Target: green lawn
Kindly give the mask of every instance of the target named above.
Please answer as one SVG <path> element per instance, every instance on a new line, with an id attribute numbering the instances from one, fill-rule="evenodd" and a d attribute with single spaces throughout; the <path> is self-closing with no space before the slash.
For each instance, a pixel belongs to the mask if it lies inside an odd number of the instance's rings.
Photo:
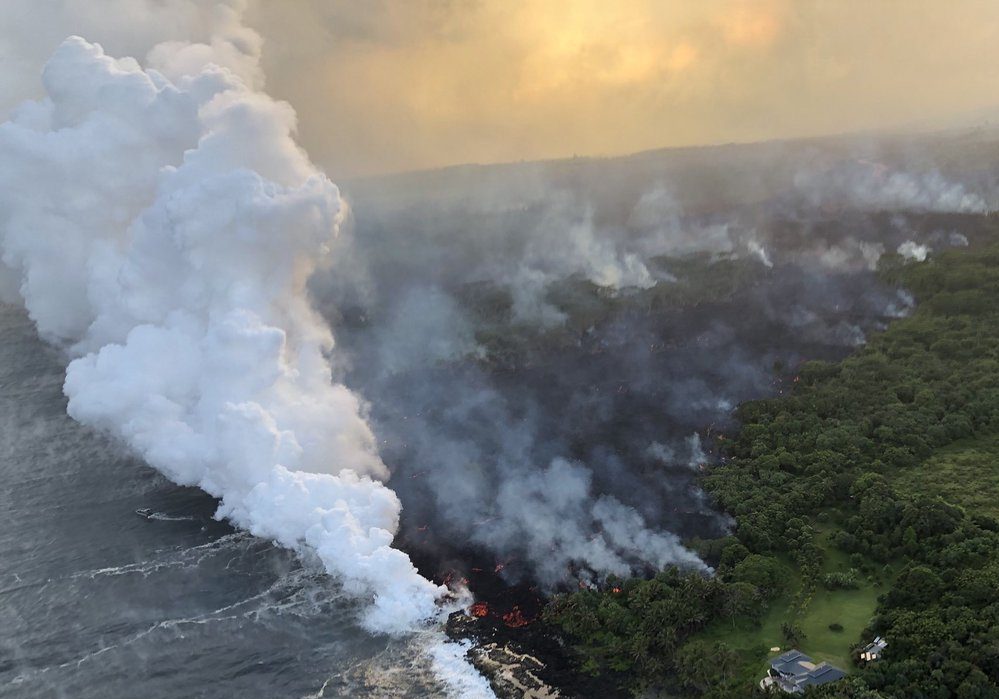
<path id="1" fill-rule="evenodd" d="M 950 503 L 964 507 L 968 511 L 999 517 L 999 434 L 958 441 L 938 451 L 920 466 L 895 473 L 891 477 L 892 483 L 900 493 L 915 495 L 937 494 Z"/>
<path id="2" fill-rule="evenodd" d="M 846 671 L 851 669 L 850 651 L 859 641 L 861 633 L 873 615 L 881 590 L 868 585 L 856 590 L 829 591 L 822 589 L 817 591 L 797 622 L 807 636 L 799 649 L 818 660 L 825 660 Z M 841 624 L 844 630 L 836 632 L 829 629 L 829 625 L 835 622 Z"/>
<path id="3" fill-rule="evenodd" d="M 859 643 L 861 635 L 875 613 L 878 596 L 888 589 L 886 585 L 868 581 L 865 575 L 858 576 L 861 583 L 859 589 L 830 591 L 819 585 L 808 599 L 801 599 L 801 580 L 794 566 L 787 561 L 789 588 L 785 595 L 773 601 L 759 625 L 721 621 L 714 623 L 697 636 L 706 640 L 722 641 L 742 655 L 744 664 L 742 673 L 747 681 L 760 679 L 766 671 L 773 647 L 780 647 L 782 652 L 791 648 L 783 638 L 782 627 L 784 623 L 795 623 L 804 633 L 805 639 L 796 647 L 818 662 L 826 661 L 848 672 L 852 670 L 851 649 Z M 830 524 L 818 526 L 817 543 L 823 548 L 826 558 L 823 573 L 848 572 L 851 568 L 849 557 L 829 544 L 828 536 L 838 528 Z M 843 631 L 831 631 L 828 626 L 836 622 L 843 627 Z"/>
<path id="4" fill-rule="evenodd" d="M 742 669 L 739 676 L 748 684 L 757 682 L 766 672 L 768 658 L 772 655 L 769 651 L 770 647 L 783 646 L 781 627 L 784 622 L 791 618 L 791 603 L 792 593 L 772 602 L 760 625 L 755 625 L 743 620 L 736 623 L 719 621 L 710 625 L 695 638 L 723 642 L 742 656 Z M 796 571 L 792 573 L 789 568 L 789 575 L 797 575 Z M 795 591 L 799 584 L 795 581 Z"/>
<path id="5" fill-rule="evenodd" d="M 828 590 L 821 586 L 816 589 L 812 598 L 805 606 L 796 622 L 807 636 L 800 649 L 817 660 L 825 660 L 848 672 L 851 668 L 850 650 L 859 642 L 861 634 L 873 616 L 877 605 L 877 598 L 886 589 L 876 573 L 870 581 L 865 573 L 858 572 L 857 576 L 860 586 L 852 590 Z M 817 543 L 823 550 L 825 557 L 824 573 L 848 573 L 852 568 L 849 555 L 830 544 L 830 537 L 839 527 L 828 523 L 818 525 Z M 866 559 L 864 563 L 871 570 L 878 570 L 883 567 Z M 843 627 L 843 631 L 831 631 L 828 626 L 833 623 L 838 623 Z"/>

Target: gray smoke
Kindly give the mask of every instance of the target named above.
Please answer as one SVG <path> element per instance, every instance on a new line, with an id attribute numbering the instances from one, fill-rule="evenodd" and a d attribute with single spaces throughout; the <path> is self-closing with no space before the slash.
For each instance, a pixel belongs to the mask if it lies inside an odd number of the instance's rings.
<path id="1" fill-rule="evenodd" d="M 491 556 L 506 576 L 555 586 L 577 579 L 645 570 L 670 563 L 701 567 L 681 539 L 722 534 L 728 525 L 697 488 L 696 473 L 711 457 L 715 435 L 733 426 L 732 409 L 743 400 L 779 393 L 801 360 L 841 357 L 913 306 L 911 296 L 880 285 L 874 272 L 883 255 L 906 243 L 942 247 L 965 244 L 982 228 L 988 180 L 981 172 L 966 181 L 946 177 L 931 163 L 921 170 L 886 152 L 871 166 L 871 145 L 838 144 L 819 152 L 808 143 L 644 155 L 619 159 L 462 168 L 347 183 L 353 218 L 334 269 L 312 282 L 313 294 L 336 329 L 342 355 L 341 379 L 370 401 L 373 426 L 403 505 L 402 545 L 426 565 L 468 567 L 467 558 Z"/>

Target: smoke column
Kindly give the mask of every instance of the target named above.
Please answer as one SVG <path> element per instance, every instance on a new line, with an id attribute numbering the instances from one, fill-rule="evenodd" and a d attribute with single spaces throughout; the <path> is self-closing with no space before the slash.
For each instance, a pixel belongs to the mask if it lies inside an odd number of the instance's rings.
<path id="1" fill-rule="evenodd" d="M 172 42 L 154 47 L 145 70 L 133 59 L 110 59 L 100 47 L 73 36 L 49 59 L 42 76 L 46 98 L 21 105 L 0 128 L 0 242 L 3 252 L 0 289 L 16 288 L 42 337 L 65 347 L 71 357 L 64 387 L 71 417 L 121 438 L 174 483 L 197 486 L 221 500 L 218 515 L 259 536 L 314 553 L 351 593 L 372 599 L 363 623 L 374 631 L 407 631 L 439 613 L 437 602 L 445 590 L 422 578 L 405 554 L 391 547 L 400 512 L 399 498 L 379 481 L 387 477 L 359 397 L 331 380 L 332 333 L 308 304 L 305 281 L 328 257 L 345 207 L 337 189 L 294 142 L 295 116 L 291 108 L 257 91 L 260 37 L 240 25 L 238 10 L 221 6 L 221 28 L 208 44 Z"/>

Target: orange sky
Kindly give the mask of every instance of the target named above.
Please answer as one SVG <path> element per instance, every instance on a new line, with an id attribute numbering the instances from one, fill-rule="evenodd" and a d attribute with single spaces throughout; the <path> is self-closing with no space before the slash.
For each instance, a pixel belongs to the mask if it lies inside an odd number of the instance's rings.
<path id="1" fill-rule="evenodd" d="M 270 91 L 292 102 L 300 114 L 302 138 L 314 157 L 337 177 L 453 164 L 630 152 L 655 147 L 777 138 L 876 128 L 982 121 L 999 100 L 999 3 L 989 0 L 613 0 L 281 0 L 257 0 L 248 18 L 265 36 L 265 67 Z"/>

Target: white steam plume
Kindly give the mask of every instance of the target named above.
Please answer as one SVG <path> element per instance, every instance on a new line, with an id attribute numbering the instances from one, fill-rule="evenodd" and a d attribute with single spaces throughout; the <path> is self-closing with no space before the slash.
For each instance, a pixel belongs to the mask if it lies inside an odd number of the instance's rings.
<path id="1" fill-rule="evenodd" d="M 897 253 L 905 259 L 920 262 L 925 261 L 930 251 L 929 247 L 911 240 L 907 240 L 898 246 Z"/>
<path id="2" fill-rule="evenodd" d="M 219 515 L 256 534 L 288 547 L 307 547 L 355 593 L 372 599 L 364 624 L 377 631 L 405 630 L 434 615 L 443 590 L 421 577 L 405 554 L 391 547 L 401 507 L 396 495 L 378 481 L 388 475 L 365 419 L 363 403 L 344 386 L 332 383 L 328 358 L 334 339 L 309 304 L 304 283 L 328 254 L 343 209 L 338 190 L 294 142 L 295 115 L 290 107 L 252 89 L 259 81 L 259 37 L 241 27 L 236 13 L 209 45 L 175 42 L 154 48 L 146 71 L 134 59 L 110 59 L 99 47 L 74 36 L 60 46 L 43 71 L 45 99 L 20 106 L 0 129 L 0 235 L 5 273 L 15 277 L 23 301 L 43 337 L 66 346 L 73 357 L 64 383 L 72 417 L 120 437 L 174 482 L 198 486 L 221 500 Z"/>

